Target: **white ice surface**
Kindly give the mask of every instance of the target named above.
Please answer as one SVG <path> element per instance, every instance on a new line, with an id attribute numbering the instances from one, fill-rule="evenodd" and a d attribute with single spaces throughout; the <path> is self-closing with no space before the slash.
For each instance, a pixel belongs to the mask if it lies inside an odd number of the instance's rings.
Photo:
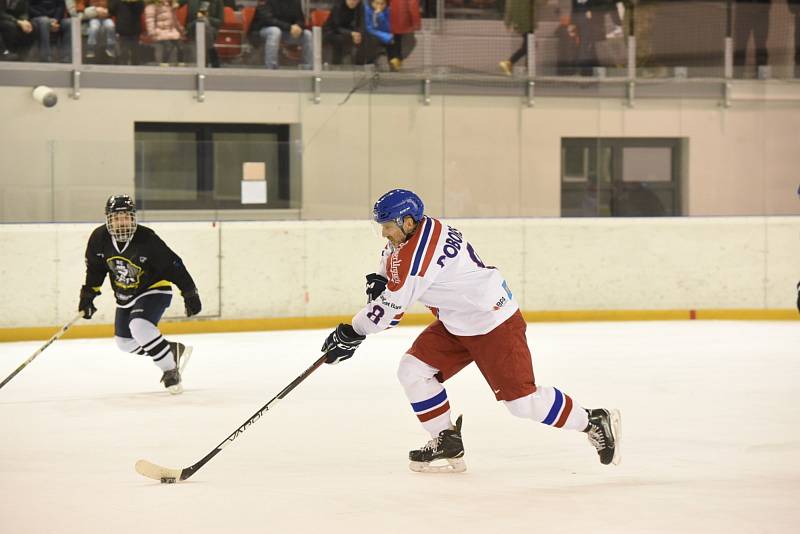
<path id="1" fill-rule="evenodd" d="M 514 418 L 496 401 L 474 365 L 467 368 L 446 384 L 454 412 L 463 414 L 468 471 L 460 475 L 419 475 L 407 470 L 406 451 L 427 441 L 394 377 L 397 362 L 420 328 L 401 328 L 371 337 L 351 360 L 336 366 L 323 366 L 188 481 L 166 486 L 139 476 L 132 467 L 139 457 L 170 467 L 186 467 L 200 459 L 314 361 L 326 332 L 306 331 L 175 336 L 196 348 L 184 378 L 185 394 L 171 397 L 159 384 L 160 371 L 146 359 L 118 352 L 110 339 L 57 341 L 0 391 L 0 532 L 4 534 L 65 533 L 91 534 L 224 533 L 543 533 L 654 532 L 663 533 L 800 532 L 800 325 L 793 322 L 656 322 L 648 323 L 536 324 L 528 329 L 538 384 L 556 385 L 584 406 L 618 407 L 622 414 L 622 464 L 602 467 L 584 435 Z M 0 344 L 0 379 L 6 377 L 41 344 L 34 342 Z"/>

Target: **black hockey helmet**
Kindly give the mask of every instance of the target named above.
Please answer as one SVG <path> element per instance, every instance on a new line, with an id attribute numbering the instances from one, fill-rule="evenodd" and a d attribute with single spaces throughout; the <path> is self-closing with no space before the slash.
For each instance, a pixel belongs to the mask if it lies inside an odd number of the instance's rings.
<path id="1" fill-rule="evenodd" d="M 118 242 L 128 242 L 133 236 L 137 227 L 136 212 L 136 208 L 132 198 L 128 195 L 113 195 L 108 198 L 105 205 L 106 227 L 110 235 Z M 123 214 L 127 216 L 120 216 Z"/>

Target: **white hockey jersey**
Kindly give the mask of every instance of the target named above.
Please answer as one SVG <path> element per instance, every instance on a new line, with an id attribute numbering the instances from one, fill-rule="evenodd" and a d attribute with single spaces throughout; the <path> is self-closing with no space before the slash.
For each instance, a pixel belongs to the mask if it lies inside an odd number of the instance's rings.
<path id="1" fill-rule="evenodd" d="M 384 250 L 378 272 L 388 279 L 386 290 L 353 317 L 352 324 L 356 332 L 362 335 L 372 334 L 397 325 L 410 305 L 418 301 L 430 308 L 451 334 L 462 336 L 473 336 L 487 333 L 506 320 L 518 310 L 518 306 L 502 275 L 495 267 L 486 267 L 475 251 L 458 230 L 426 215 L 420 222 L 418 229 L 410 239 L 395 249 L 390 243 Z"/>

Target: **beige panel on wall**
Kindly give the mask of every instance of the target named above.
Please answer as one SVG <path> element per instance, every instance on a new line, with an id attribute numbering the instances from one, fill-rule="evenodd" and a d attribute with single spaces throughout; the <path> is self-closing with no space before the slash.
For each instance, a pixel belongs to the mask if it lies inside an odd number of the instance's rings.
<path id="1" fill-rule="evenodd" d="M 320 103 L 304 102 L 302 109 L 303 137 L 302 217 L 306 219 L 318 219 L 331 218 L 335 219 L 367 217 L 371 206 L 369 183 L 369 116 L 370 110 L 369 95 L 354 93 L 345 104 L 339 104 L 346 98 L 345 94 L 326 94 Z"/>
<path id="2" fill-rule="evenodd" d="M 723 173 L 727 167 L 726 158 L 726 144 L 723 119 L 725 112 L 724 108 L 708 102 L 699 100 L 684 100 L 681 106 L 681 136 L 688 139 L 688 174 L 682 187 L 684 215 L 700 216 L 717 214 L 721 207 L 715 201 L 716 177 Z"/>
<path id="3" fill-rule="evenodd" d="M 370 198 L 374 200 L 387 191 L 397 188 L 411 189 L 423 199 L 426 215 L 441 216 L 443 211 L 443 137 L 442 127 L 443 97 L 432 97 L 430 105 L 423 105 L 417 95 L 400 96 L 373 95 L 371 100 L 370 127 Z"/>
<path id="4" fill-rule="evenodd" d="M 571 100 L 555 98 L 538 100 L 535 107 L 524 109 L 521 115 L 520 153 L 521 167 L 521 214 L 525 216 L 537 216 L 556 217 L 561 215 L 561 145 L 563 137 L 599 137 L 601 130 L 601 116 L 600 103 L 592 99 Z"/>
<path id="5" fill-rule="evenodd" d="M 324 221 L 307 223 L 305 275 L 307 280 L 307 302 L 305 315 L 309 316 L 326 315 L 347 315 L 354 314 L 366 304 L 365 285 L 365 274 L 376 272 L 380 263 L 381 253 L 386 241 L 374 234 L 370 227 L 371 222 L 365 221 Z"/>
<path id="6" fill-rule="evenodd" d="M 60 320 L 56 304 L 59 288 L 59 276 L 58 240 L 53 225 L 0 225 L 0 277 L 3 281 L 0 291 L 0 326 L 7 327 L 34 325 L 54 325 Z"/>
<path id="7" fill-rule="evenodd" d="M 766 284 L 765 307 L 770 308 L 793 308 L 797 301 L 797 285 L 800 280 L 800 226 L 798 222 L 798 217 L 775 217 L 766 219 L 767 230 L 765 251 L 766 255 Z"/>
<path id="8" fill-rule="evenodd" d="M 800 115 L 797 111 L 800 107 L 800 102 L 780 102 L 772 104 L 763 111 L 764 129 L 763 147 L 764 151 L 765 209 L 766 215 L 800 215 L 800 198 L 798 198 L 798 188 L 800 184 Z"/>
<path id="9" fill-rule="evenodd" d="M 221 236 L 222 262 L 222 312 L 224 318 L 257 317 L 305 316 L 307 286 L 305 271 L 306 259 L 306 232 L 304 222 L 273 222 L 268 225 L 244 222 L 223 222 Z"/>
<path id="10" fill-rule="evenodd" d="M 530 310 L 624 309 L 759 308 L 763 306 L 764 268 L 763 250 L 764 228 L 759 219 L 633 219 L 612 219 L 529 220 L 526 236 L 526 302 Z"/>
<path id="11" fill-rule="evenodd" d="M 444 216 L 449 218 L 467 216 L 485 217 L 518 215 L 520 211 L 520 169 L 519 160 L 520 104 L 518 100 L 506 99 L 495 99 L 488 101 L 484 98 L 449 96 L 444 99 Z"/>

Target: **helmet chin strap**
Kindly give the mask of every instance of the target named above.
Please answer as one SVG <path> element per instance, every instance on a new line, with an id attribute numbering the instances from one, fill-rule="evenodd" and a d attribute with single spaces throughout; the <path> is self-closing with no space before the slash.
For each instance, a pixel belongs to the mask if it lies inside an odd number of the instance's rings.
<path id="1" fill-rule="evenodd" d="M 407 233 L 403 228 L 403 224 L 404 218 L 402 219 L 395 219 L 395 223 L 403 234 L 404 238 L 403 242 L 407 242 L 409 238 L 413 236 L 416 231 L 418 227 L 418 222 L 416 221 L 414 222 L 414 226 L 411 231 Z"/>

